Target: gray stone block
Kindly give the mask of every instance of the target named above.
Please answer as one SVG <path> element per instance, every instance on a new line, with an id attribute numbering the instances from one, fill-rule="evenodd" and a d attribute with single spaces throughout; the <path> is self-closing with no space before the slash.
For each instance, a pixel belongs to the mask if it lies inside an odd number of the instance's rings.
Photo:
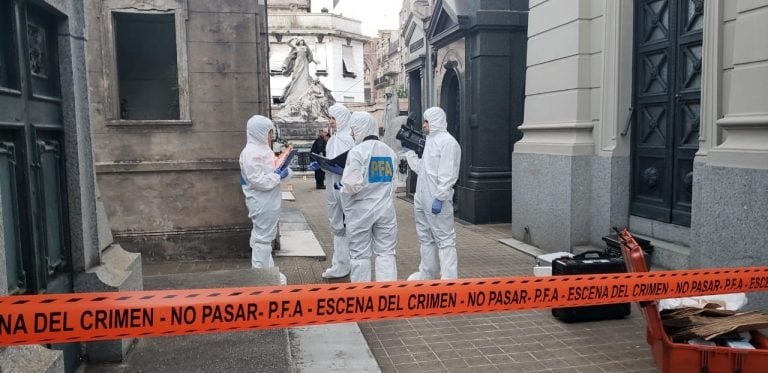
<path id="1" fill-rule="evenodd" d="M 204 260 L 227 259 L 241 259 L 245 260 L 251 257 L 251 250 L 249 246 L 250 226 L 238 229 L 222 230 L 211 229 L 187 232 L 169 232 L 165 234 L 118 236 L 117 238 L 125 249 L 129 251 L 141 253 L 144 260 L 153 262 L 168 260 Z"/>
<path id="2" fill-rule="evenodd" d="M 694 181 L 691 234 L 693 248 L 690 258 L 690 268 L 746 266 L 763 265 L 768 262 L 768 240 L 765 235 L 768 230 L 768 170 L 708 166 L 696 163 L 694 171 Z M 768 309 L 768 293 L 749 293 L 749 300 L 751 309 Z"/>
<path id="3" fill-rule="evenodd" d="M 191 114 L 194 119 L 193 125 L 195 132 L 200 133 L 235 132 L 240 132 L 240 137 L 245 138 L 246 121 L 252 116 L 258 114 L 267 115 L 259 112 L 257 107 L 254 103 L 248 102 L 233 101 L 231 102 L 199 102 L 191 107 Z M 239 152 L 240 149 L 234 149 Z"/>
<path id="4" fill-rule="evenodd" d="M 653 236 L 653 222 L 652 220 L 641 217 L 630 215 L 629 218 L 629 228 L 631 232 L 648 236 Z"/>
<path id="5" fill-rule="evenodd" d="M 657 221 L 653 221 L 653 237 L 655 237 L 668 241 L 685 246 L 690 246 L 690 228 L 688 227 L 672 224 Z"/>
<path id="6" fill-rule="evenodd" d="M 0 347 L 0 372 L 34 372 L 55 373 L 64 372 L 64 359 L 62 351 L 51 350 L 38 345 L 30 345 L 28 346 L 4 347 Z"/>
<path id="7" fill-rule="evenodd" d="M 536 246 L 548 252 L 569 251 L 570 241 L 569 233 L 570 227 L 570 203 L 568 197 L 570 193 L 564 174 L 570 175 L 570 168 L 565 157 L 512 153 L 512 232 L 514 237 L 522 241 Z"/>
<path id="8" fill-rule="evenodd" d="M 187 273 L 153 276 L 147 276 L 145 279 L 145 290 L 189 289 L 223 288 L 230 287 L 238 287 L 279 285 L 279 270 L 276 266 L 269 268 L 253 268 L 233 270 L 212 271 L 206 272 L 202 275 L 199 273 Z"/>
<path id="9" fill-rule="evenodd" d="M 75 291 L 79 293 L 84 292 L 95 292 L 138 291 L 143 289 L 143 280 L 140 254 L 127 252 L 118 245 L 111 245 L 101 255 L 102 264 L 92 268 L 85 272 L 76 274 L 75 279 Z M 91 361 L 108 362 L 116 362 L 124 359 L 134 340 L 129 338 L 117 340 L 90 342 L 85 344 L 86 353 Z"/>
<path id="10" fill-rule="evenodd" d="M 259 87 L 259 80 L 256 73 L 189 73 L 191 96 L 190 100 L 193 105 L 200 102 L 257 102 L 261 99 Z"/>
<path id="11" fill-rule="evenodd" d="M 182 372 L 193 371 L 233 371 L 284 372 L 291 371 L 292 365 L 287 329 L 275 329 L 262 331 L 243 331 L 224 333 L 141 339 L 137 343 L 130 355 L 123 364 L 101 364 L 90 366 L 87 372 L 131 372 L 154 371 Z M 265 268 L 207 272 L 203 275 L 197 273 L 148 276 L 145 280 L 145 290 L 191 289 L 279 285 L 279 268 Z"/>
<path id="12" fill-rule="evenodd" d="M 220 73 L 257 73 L 260 69 L 256 63 L 259 46 L 254 43 L 221 43 L 199 42 L 188 42 L 189 64 L 189 73 L 211 72 Z"/>
<path id="13" fill-rule="evenodd" d="M 238 179 L 240 171 L 232 170 L 200 170 L 180 172 L 129 172 L 100 175 L 99 182 L 103 191 L 103 197 L 113 230 L 117 236 L 127 232 L 155 232 L 181 232 L 191 230 L 220 230 L 248 226 L 250 222 Z"/>
<path id="14" fill-rule="evenodd" d="M 679 245 L 690 247 L 690 228 L 636 216 L 630 216 L 630 230 L 634 233 L 640 234 Z"/>
<path id="15" fill-rule="evenodd" d="M 206 12 L 215 13 L 219 12 L 224 13 L 258 13 L 260 7 L 258 0 L 220 0 L 213 2 L 209 0 L 189 0 L 189 12 Z"/>
<path id="16" fill-rule="evenodd" d="M 572 246 L 589 243 L 589 218 L 591 214 L 589 202 L 591 169 L 589 157 L 576 157 L 557 155 L 533 154 L 524 154 L 512 153 L 512 231 L 515 238 L 538 247 L 548 252 L 569 251 Z"/>
<path id="17" fill-rule="evenodd" d="M 687 269 L 691 251 L 689 247 L 677 244 L 654 237 L 633 232 L 635 236 L 651 241 L 651 243 L 654 247 L 651 264 L 655 267 L 666 269 Z"/>
<path id="18" fill-rule="evenodd" d="M 258 40 L 256 30 L 256 14 L 228 13 L 210 13 L 190 12 L 187 24 L 188 29 L 187 40 L 190 42 L 225 42 L 248 43 L 256 43 Z"/>
<path id="19" fill-rule="evenodd" d="M 629 195 L 630 182 L 629 167 L 629 158 L 616 156 L 612 157 L 596 156 L 592 158 L 592 169 L 591 218 L 591 232 L 590 241 L 593 245 L 604 246 L 602 239 L 605 235 L 613 233 L 612 227 L 626 227 L 628 223 Z"/>
<path id="20" fill-rule="evenodd" d="M 119 364 L 92 364 L 85 371 L 89 373 L 185 372 L 292 372 L 292 362 L 288 337 L 286 329 L 275 329 L 259 331 L 241 331 L 213 334 L 150 338 L 138 340 L 126 362 Z"/>
<path id="21" fill-rule="evenodd" d="M 570 203 L 571 229 L 570 234 L 571 246 L 586 244 L 590 242 L 591 212 L 591 208 L 592 200 L 591 196 L 592 190 L 592 157 L 579 156 L 571 158 Z"/>

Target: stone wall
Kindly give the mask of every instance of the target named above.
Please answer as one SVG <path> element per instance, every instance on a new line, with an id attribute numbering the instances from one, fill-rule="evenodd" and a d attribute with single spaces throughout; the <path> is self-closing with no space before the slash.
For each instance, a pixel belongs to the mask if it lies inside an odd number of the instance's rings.
<path id="1" fill-rule="evenodd" d="M 142 1 L 124 0 L 104 0 L 100 2 L 88 2 L 89 35 L 88 40 L 88 69 L 92 99 L 91 115 L 96 168 L 103 199 L 116 239 L 131 251 L 138 251 L 157 259 L 177 257 L 201 258 L 208 252 L 221 248 L 220 255 L 249 256 L 247 234 L 249 222 L 238 180 L 239 171 L 238 156 L 246 142 L 245 123 L 254 114 L 268 115 L 269 105 L 265 11 L 261 2 L 254 0 L 229 0 L 220 2 L 163 0 Z M 181 121 L 120 121 L 116 113 L 110 80 L 114 57 L 110 52 L 109 11 L 156 11 L 176 14 L 179 81 L 186 81 L 187 89 L 181 86 L 180 97 L 189 101 L 187 112 L 182 109 Z"/>
<path id="2" fill-rule="evenodd" d="M 596 150 L 592 130 L 600 124 L 601 72 L 603 41 L 603 3 L 593 1 L 539 0 L 530 2 L 524 125 L 520 127 L 525 136 L 514 147 L 512 171 L 512 223 L 514 236 L 549 251 L 569 251 L 571 246 L 590 242 L 590 218 L 591 214 L 592 160 Z"/>
<path id="3" fill-rule="evenodd" d="M 705 78 L 702 101 L 711 105 L 702 105 L 702 150 L 697 156 L 694 171 L 690 267 L 714 267 L 764 265 L 768 260 L 768 191 L 768 109 L 765 104 L 768 100 L 765 84 L 768 80 L 768 40 L 754 35 L 765 35 L 768 30 L 768 0 L 738 1 L 707 3 L 705 11 L 707 25 L 714 24 L 719 26 L 705 31 L 704 55 L 710 58 L 705 61 L 704 69 L 716 72 L 709 80 Z M 764 309 L 768 306 L 768 296 L 764 293 L 751 293 L 749 308 Z"/>

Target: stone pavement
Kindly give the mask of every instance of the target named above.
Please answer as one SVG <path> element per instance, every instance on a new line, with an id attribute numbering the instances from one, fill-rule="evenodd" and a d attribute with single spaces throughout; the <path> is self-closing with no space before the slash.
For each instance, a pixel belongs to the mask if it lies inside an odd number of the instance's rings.
<path id="1" fill-rule="evenodd" d="M 554 319 L 548 310 L 409 319 L 358 323 L 377 362 L 383 372 L 461 371 L 484 372 L 653 372 L 657 371 L 645 340 L 645 326 L 642 318 L 635 309 L 628 319 L 576 324 L 563 324 Z M 497 239 L 508 238 L 510 229 L 508 225 L 465 225 L 456 223 L 460 278 L 528 275 L 532 274 L 533 258 L 499 243 Z M 324 191 L 314 189 L 314 179 L 298 177 L 293 180 L 295 202 L 284 202 L 284 206 L 300 208 L 328 256 L 328 260 L 290 257 L 276 258 L 276 263 L 287 277 L 290 284 L 327 283 L 320 275 L 330 263 L 332 239 L 325 212 Z M 396 204 L 398 223 L 398 240 L 397 253 L 398 277 L 404 279 L 418 268 L 419 248 L 411 204 L 398 198 Z M 212 269 L 245 268 L 250 264 L 243 260 L 145 265 L 145 275 L 173 272 L 200 272 Z M 349 279 L 341 279 L 334 282 L 345 282 Z"/>

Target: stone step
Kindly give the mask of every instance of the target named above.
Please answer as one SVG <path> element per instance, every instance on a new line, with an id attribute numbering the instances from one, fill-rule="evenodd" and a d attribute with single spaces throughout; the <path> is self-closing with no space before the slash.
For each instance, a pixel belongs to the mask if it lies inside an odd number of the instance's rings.
<path id="1" fill-rule="evenodd" d="M 649 240 L 654 247 L 654 250 L 652 258 L 652 266 L 662 269 L 668 269 L 672 270 L 677 269 L 688 269 L 688 260 L 690 253 L 690 248 L 685 246 L 656 238 L 635 233 L 632 234 L 637 237 Z"/>
<path id="2" fill-rule="evenodd" d="M 139 339 L 124 363 L 89 365 L 85 372 L 139 372 L 158 371 L 175 372 L 202 371 L 221 372 L 225 371 L 290 372 L 294 369 L 287 329 L 277 329 L 258 331 L 240 331 L 224 333 L 147 338 Z M 186 289 L 278 285 L 279 281 L 278 267 L 265 269 L 245 269 L 150 276 L 144 278 L 144 290 Z"/>

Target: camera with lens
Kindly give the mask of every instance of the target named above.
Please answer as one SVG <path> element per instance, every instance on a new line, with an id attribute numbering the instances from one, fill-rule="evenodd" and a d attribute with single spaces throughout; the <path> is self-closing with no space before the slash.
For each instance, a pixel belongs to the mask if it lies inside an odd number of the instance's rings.
<path id="1" fill-rule="evenodd" d="M 425 135 L 417 129 L 413 115 L 408 117 L 406 125 L 402 125 L 395 138 L 400 141 L 402 147 L 410 149 L 417 153 L 420 158 L 424 150 L 426 139 Z"/>

